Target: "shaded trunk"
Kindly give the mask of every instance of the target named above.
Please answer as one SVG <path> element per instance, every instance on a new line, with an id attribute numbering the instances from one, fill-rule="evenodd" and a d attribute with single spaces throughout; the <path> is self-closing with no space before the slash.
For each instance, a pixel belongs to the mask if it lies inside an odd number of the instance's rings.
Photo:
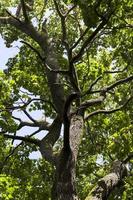
<path id="1" fill-rule="evenodd" d="M 52 200 L 78 200 L 78 198 L 76 194 L 75 181 L 75 162 L 73 154 L 71 153 L 68 155 L 62 150 L 59 160 L 58 165 L 56 169 L 55 180 L 52 193 Z"/>
<path id="2" fill-rule="evenodd" d="M 76 115 L 72 117 L 70 127 L 70 136 L 69 140 L 70 144 L 70 149 L 65 149 L 63 148 L 59 156 L 58 162 L 56 168 L 55 177 L 55 181 L 53 186 L 52 195 L 52 200 L 79 200 L 79 199 L 76 193 L 75 179 L 76 175 L 75 172 L 77 156 L 78 152 L 78 148 L 81 141 L 83 130 L 83 118 L 80 116 Z"/>

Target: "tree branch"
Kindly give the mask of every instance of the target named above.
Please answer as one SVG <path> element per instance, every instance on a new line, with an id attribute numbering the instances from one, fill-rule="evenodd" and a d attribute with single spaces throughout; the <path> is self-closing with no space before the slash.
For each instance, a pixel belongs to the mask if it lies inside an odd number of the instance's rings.
<path id="1" fill-rule="evenodd" d="M 126 106 L 129 102 L 132 98 L 133 100 L 133 97 L 130 97 L 124 104 L 117 108 L 110 110 L 98 110 L 91 113 L 87 116 L 86 115 L 85 120 L 87 120 L 91 117 L 99 114 L 110 114 L 120 110 Z"/>
<path id="2" fill-rule="evenodd" d="M 83 55 L 85 50 L 98 33 L 100 32 L 107 23 L 109 20 L 112 14 L 113 13 L 111 13 L 108 18 L 109 19 L 104 19 L 99 25 L 93 33 L 86 39 L 81 48 L 78 54 L 77 55 L 73 57 L 72 61 L 73 63 L 79 61 L 79 60 L 82 56 Z"/>
<path id="3" fill-rule="evenodd" d="M 94 85 L 100 80 L 101 80 L 102 76 L 97 77 L 99 78 L 95 78 L 97 79 L 93 81 L 95 82 L 92 82 L 89 88 L 83 95 L 84 96 L 90 93 L 91 93 L 91 91 Z"/>
<path id="4" fill-rule="evenodd" d="M 42 57 L 39 51 L 30 44 L 25 41 L 23 41 L 21 40 L 20 42 L 26 45 L 36 53 L 40 59 L 41 60 L 44 62 L 45 60 L 46 59 Z"/>
<path id="5" fill-rule="evenodd" d="M 121 79 L 112 84 L 108 86 L 106 86 L 103 88 L 99 90 L 95 90 L 90 92 L 91 94 L 96 93 L 104 93 L 105 94 L 116 87 L 122 84 L 127 83 L 133 80 L 133 75 L 130 76 L 126 78 L 122 79 Z"/>
<path id="6" fill-rule="evenodd" d="M 130 76 L 124 79 L 119 80 L 109 86 L 105 87 L 103 90 L 108 92 L 108 91 L 113 89 L 117 86 L 128 82 L 133 80 L 133 75 Z"/>
<path id="7" fill-rule="evenodd" d="M 79 38 L 78 40 L 77 38 L 77 40 L 70 49 L 72 50 L 77 47 L 77 46 L 87 33 L 89 29 L 89 27 L 87 27 L 85 31 L 83 33 Z"/>
<path id="8" fill-rule="evenodd" d="M 16 20 L 20 23 L 22 23 L 20 19 L 16 16 L 15 16 L 12 14 L 7 10 L 6 9 L 7 14 L 12 18 Z"/>
<path id="9" fill-rule="evenodd" d="M 110 173 L 101 179 L 96 183 L 96 185 L 89 195 L 87 197 L 85 200 L 99 200 L 108 199 L 109 196 L 114 189 L 115 187 L 119 186 L 121 182 L 122 182 L 124 177 L 127 176 L 127 169 L 125 165 L 120 161 L 114 161 L 113 166 L 111 170 L 111 173 Z"/>
<path id="10" fill-rule="evenodd" d="M 3 137 L 16 140 L 21 140 L 28 143 L 34 144 L 39 146 L 40 144 L 40 140 L 35 139 L 28 137 L 18 136 L 6 134 L 3 134 Z"/>
<path id="11" fill-rule="evenodd" d="M 76 4 L 74 4 L 65 14 L 66 18 L 67 16 L 76 6 Z"/>
<path id="12" fill-rule="evenodd" d="M 15 152 L 24 142 L 23 140 L 22 142 L 19 143 L 21 144 L 19 144 L 15 147 L 12 149 L 11 147 L 10 152 L 8 155 L 8 157 L 7 155 L 3 162 L 1 168 L 0 166 L 0 171 L 2 174 L 2 171 L 8 160 Z M 28 136 L 29 138 L 33 136 L 39 132 L 40 132 L 40 129 L 38 129 L 38 130 L 34 132 L 30 135 Z"/>
<path id="13" fill-rule="evenodd" d="M 130 152 L 128 156 L 121 162 L 125 164 L 127 164 L 132 158 L 133 160 L 133 152 Z"/>
<path id="14" fill-rule="evenodd" d="M 43 157 L 50 162 L 51 162 L 55 165 L 57 164 L 56 161 L 57 161 L 56 158 L 57 160 L 56 156 L 53 155 L 53 147 L 55 143 L 59 138 L 61 129 L 62 121 L 63 120 L 59 117 L 61 116 L 57 116 L 53 122 L 51 126 L 47 135 L 41 140 L 40 145 L 40 150 Z"/>
<path id="15" fill-rule="evenodd" d="M 54 0 L 55 7 L 59 16 L 61 20 L 62 34 L 62 42 L 64 45 L 67 51 L 68 55 L 68 58 L 71 54 L 70 53 L 69 43 L 68 45 L 67 38 L 66 25 L 65 21 L 66 19 L 66 15 L 62 14 L 62 12 L 61 12 L 57 3 L 56 0 Z"/>
<path id="16" fill-rule="evenodd" d="M 108 74 L 121 73 L 125 71 L 128 67 L 127 65 L 123 70 L 119 70 L 111 71 L 106 71 L 103 73 Z"/>
<path id="17" fill-rule="evenodd" d="M 29 20 L 26 8 L 26 5 L 25 0 L 21 0 L 22 10 L 25 21 L 28 22 Z"/>
<path id="18" fill-rule="evenodd" d="M 84 110 L 89 107 L 95 105 L 101 104 L 104 100 L 106 97 L 104 94 L 103 96 L 101 95 L 100 97 L 95 99 L 91 99 L 89 100 L 84 103 L 82 103 L 78 109 L 79 110 Z"/>

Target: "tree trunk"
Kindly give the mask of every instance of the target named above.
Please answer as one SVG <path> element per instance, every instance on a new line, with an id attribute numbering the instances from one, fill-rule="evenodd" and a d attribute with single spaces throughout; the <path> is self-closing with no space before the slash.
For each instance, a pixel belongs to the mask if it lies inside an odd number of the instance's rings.
<path id="1" fill-rule="evenodd" d="M 78 150 L 79 145 L 81 141 L 83 130 L 83 118 L 80 116 L 76 115 L 74 116 L 73 116 L 71 120 L 70 130 L 70 139 L 69 137 L 70 145 L 70 151 L 65 151 L 65 149 L 63 148 L 59 156 L 58 162 L 56 168 L 54 186 L 53 184 L 52 196 L 52 200 L 79 200 L 79 199 L 76 193 L 75 178 L 76 175 L 75 174 L 76 163 Z"/>
<path id="2" fill-rule="evenodd" d="M 62 150 L 59 161 L 58 165 L 56 169 L 55 176 L 55 180 L 53 188 L 52 196 L 52 200 L 78 200 L 78 198 L 76 194 L 75 181 L 75 162 L 73 154 L 65 155 L 65 152 Z"/>

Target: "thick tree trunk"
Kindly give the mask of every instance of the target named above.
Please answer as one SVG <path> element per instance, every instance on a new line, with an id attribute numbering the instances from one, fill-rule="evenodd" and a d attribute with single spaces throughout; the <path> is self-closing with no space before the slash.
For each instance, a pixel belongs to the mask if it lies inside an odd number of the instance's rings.
<path id="1" fill-rule="evenodd" d="M 56 169 L 55 181 L 54 183 L 52 195 L 52 200 L 78 200 L 78 198 L 76 194 L 75 181 L 75 162 L 73 154 L 65 155 L 65 153 L 62 149 L 62 154 L 61 152 L 59 163 Z"/>
<path id="2" fill-rule="evenodd" d="M 77 157 L 78 149 L 79 145 L 81 141 L 83 130 L 83 118 L 80 116 L 74 115 L 71 120 L 70 130 L 70 151 L 67 151 L 63 148 L 60 154 L 58 162 L 56 168 L 55 177 L 55 181 L 53 187 L 52 196 L 52 200 L 79 200 L 79 199 L 76 193 L 75 178 L 75 170 Z"/>

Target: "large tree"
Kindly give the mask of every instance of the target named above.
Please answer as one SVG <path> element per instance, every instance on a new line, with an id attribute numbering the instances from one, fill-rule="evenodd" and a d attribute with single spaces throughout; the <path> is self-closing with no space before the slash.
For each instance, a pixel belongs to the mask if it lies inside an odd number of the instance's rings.
<path id="1" fill-rule="evenodd" d="M 2 199 L 41 199 L 64 200 L 78 200 L 79 198 L 89 200 L 120 199 L 133 199 L 133 190 L 131 185 L 132 181 L 132 159 L 133 155 L 132 118 L 132 82 L 133 78 L 132 61 L 132 31 L 133 25 L 131 24 L 132 4 L 132 0 L 96 0 L 62 0 L 45 0 L 12 0 L 10 1 L 2 0 L 0 10 L 0 30 L 7 47 L 11 47 L 13 42 L 20 41 L 19 52 L 14 58 L 9 59 L 7 64 L 8 68 L 0 73 L 0 85 L 1 89 L 0 98 L 0 119 L 1 153 L 0 157 L 2 178 L 0 183 L 3 194 Z M 40 150 L 42 157 L 39 161 L 34 162 L 29 159 L 29 152 Z M 29 128 L 34 127 L 36 131 L 26 136 L 20 136 L 19 133 L 25 127 Z M 41 120 L 32 116 L 33 110 L 37 111 L 42 110 L 44 116 Z M 16 139 L 22 142 L 15 148 L 13 144 Z M 35 135 L 41 132 L 42 137 L 39 141 Z M 21 118 L 20 111 L 25 114 L 26 118 Z M 50 194 L 50 185 L 53 184 Z M 17 112 L 20 117 L 16 116 Z"/>

